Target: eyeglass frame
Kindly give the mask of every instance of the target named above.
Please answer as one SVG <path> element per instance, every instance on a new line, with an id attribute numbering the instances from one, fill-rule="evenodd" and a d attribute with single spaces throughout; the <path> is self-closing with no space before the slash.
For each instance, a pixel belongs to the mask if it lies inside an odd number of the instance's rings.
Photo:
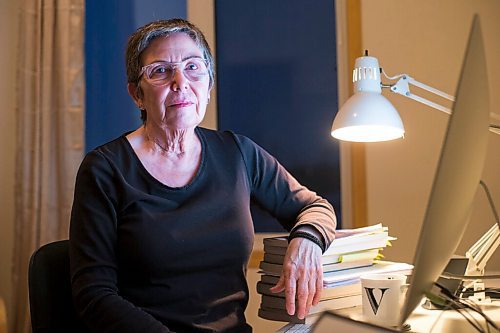
<path id="1" fill-rule="evenodd" d="M 179 62 L 156 61 L 142 67 L 141 68 L 138 78 L 140 80 L 147 71 L 147 69 L 157 64 L 163 63 L 171 66 L 174 71 L 171 78 L 163 83 L 157 85 L 152 83 L 148 75 L 145 75 L 146 79 L 146 82 L 154 86 L 163 86 L 168 84 L 172 82 L 172 79 L 177 69 L 181 64 L 186 63 L 193 59 L 200 59 L 205 64 L 206 68 L 206 73 L 199 76 L 202 77 L 206 75 L 210 75 L 209 62 L 204 58 L 200 56 L 194 56 L 185 59 Z M 188 80 L 192 82 L 197 81 L 190 78 L 184 73 L 184 69 L 182 69 L 182 73 Z"/>

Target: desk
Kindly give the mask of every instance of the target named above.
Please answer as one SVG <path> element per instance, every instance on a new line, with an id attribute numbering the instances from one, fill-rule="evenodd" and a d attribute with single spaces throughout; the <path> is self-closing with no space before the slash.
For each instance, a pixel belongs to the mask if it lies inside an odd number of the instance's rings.
<path id="1" fill-rule="evenodd" d="M 452 310 L 443 311 L 441 310 L 428 310 L 419 305 L 413 312 L 406 322 L 411 325 L 411 332 L 420 333 L 436 332 L 443 333 L 448 332 L 453 333 L 458 332 L 462 333 L 477 332 L 466 320 L 463 316 L 456 311 Z M 500 301 L 496 301 L 488 305 L 481 306 L 481 307 L 485 314 L 495 322 L 500 324 Z M 362 320 L 361 307 L 346 309 L 343 314 L 357 320 Z M 467 315 L 474 317 L 480 322 L 482 327 L 486 327 L 484 319 L 478 314 L 471 311 L 467 311 Z"/>
<path id="2" fill-rule="evenodd" d="M 477 332 L 467 321 L 461 314 L 453 310 L 444 311 L 438 310 L 427 310 L 420 306 L 415 309 L 410 317 L 407 321 L 412 327 L 412 332 L 426 333 L 427 332 L 458 332 L 462 333 Z M 486 315 L 494 321 L 498 325 L 500 322 L 500 301 L 495 301 L 488 305 L 482 305 L 481 308 Z M 466 314 L 477 319 L 481 327 L 486 328 L 486 321 L 478 314 L 471 311 L 467 311 Z M 494 332 L 491 327 L 489 328 Z"/>
<path id="3" fill-rule="evenodd" d="M 421 305 L 415 309 L 410 317 L 406 322 L 411 325 L 411 332 L 418 333 L 427 333 L 431 332 L 438 333 L 462 333 L 477 332 L 474 327 L 469 324 L 462 315 L 453 310 L 444 311 L 438 310 L 430 310 L 424 309 Z M 500 301 L 497 300 L 488 305 L 482 305 L 481 307 L 484 313 L 496 323 L 500 323 Z M 335 313 L 351 318 L 358 321 L 362 321 L 362 308 L 360 306 L 352 308 L 344 309 L 335 311 Z M 479 314 L 469 311 L 468 310 L 467 314 L 477 319 L 483 328 L 487 328 L 484 320 Z M 353 332 L 357 329 L 356 327 L 353 327 Z M 490 325 L 491 332 L 494 332 Z"/>
<path id="4" fill-rule="evenodd" d="M 458 332 L 462 333 L 473 332 L 478 332 L 467 321 L 461 314 L 453 310 L 442 311 L 438 310 L 428 310 L 419 305 L 413 312 L 407 321 L 412 327 L 412 332 Z M 500 324 L 500 299 L 495 299 L 488 303 L 481 303 L 480 306 L 483 312 L 498 325 Z M 471 311 L 467 311 L 467 314 L 478 320 L 482 327 L 486 327 L 485 320 L 478 314 Z M 487 287 L 495 287 L 500 285 L 500 280 L 496 279 L 492 280 L 484 280 Z M 495 272 L 490 272 L 490 274 L 499 274 Z"/>

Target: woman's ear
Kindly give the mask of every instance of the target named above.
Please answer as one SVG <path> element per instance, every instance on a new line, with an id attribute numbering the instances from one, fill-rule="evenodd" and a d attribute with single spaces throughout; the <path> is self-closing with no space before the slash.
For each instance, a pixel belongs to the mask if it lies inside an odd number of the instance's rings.
<path id="1" fill-rule="evenodd" d="M 127 89 L 129 94 L 132 98 L 139 109 L 144 109 L 142 97 L 142 92 L 139 86 L 135 84 L 131 83 L 128 83 L 127 85 Z"/>
<path id="2" fill-rule="evenodd" d="M 208 89 L 207 98 L 207 104 L 209 103 L 210 99 L 213 86 L 214 85 L 210 85 Z"/>

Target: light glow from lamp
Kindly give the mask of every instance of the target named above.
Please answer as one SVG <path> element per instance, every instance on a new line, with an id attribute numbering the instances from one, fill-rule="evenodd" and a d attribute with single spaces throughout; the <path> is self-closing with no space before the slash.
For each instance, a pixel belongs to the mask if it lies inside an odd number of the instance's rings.
<path id="1" fill-rule="evenodd" d="M 334 121 L 332 128 L 331 135 L 340 140 L 358 142 L 368 142 L 387 141 L 404 137 L 404 128 L 400 117 L 397 111 L 389 101 L 384 96 L 379 93 L 367 92 L 358 92 L 349 99 L 341 108 Z"/>

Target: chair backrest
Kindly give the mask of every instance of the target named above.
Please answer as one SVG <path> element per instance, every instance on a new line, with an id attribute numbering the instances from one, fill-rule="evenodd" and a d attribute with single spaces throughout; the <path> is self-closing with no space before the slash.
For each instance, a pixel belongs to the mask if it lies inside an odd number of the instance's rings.
<path id="1" fill-rule="evenodd" d="M 88 332 L 83 323 L 78 316 L 74 307 L 72 299 L 71 289 L 68 246 L 69 240 L 63 240 L 50 243 L 43 246 L 36 250 L 31 257 L 29 265 L 28 281 L 29 285 L 29 298 L 32 327 L 32 333 L 61 332 L 68 332 L 83 333 Z"/>

